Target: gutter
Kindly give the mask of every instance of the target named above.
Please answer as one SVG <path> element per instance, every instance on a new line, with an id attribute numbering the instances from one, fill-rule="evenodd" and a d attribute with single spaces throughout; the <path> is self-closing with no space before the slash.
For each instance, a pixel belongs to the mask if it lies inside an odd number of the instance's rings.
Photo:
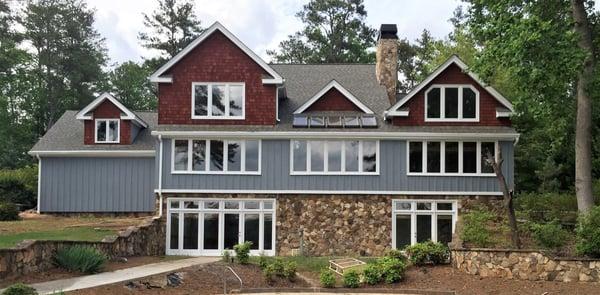
<path id="1" fill-rule="evenodd" d="M 51 157 L 53 156 L 58 157 L 64 156 L 75 157 L 155 157 L 155 151 L 151 150 L 63 150 L 61 151 L 29 151 L 28 154 L 36 157 L 40 156 Z"/>

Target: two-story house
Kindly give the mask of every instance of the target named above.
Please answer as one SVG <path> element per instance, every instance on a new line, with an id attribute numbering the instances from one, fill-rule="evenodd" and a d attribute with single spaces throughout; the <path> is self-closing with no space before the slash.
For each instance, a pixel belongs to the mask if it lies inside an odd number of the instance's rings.
<path id="1" fill-rule="evenodd" d="M 488 152 L 501 155 L 504 160 L 502 168 L 511 188 L 513 181 L 514 146 L 519 136 L 511 126 L 512 104 L 499 93 L 485 84 L 456 56 L 450 58 L 407 94 L 397 93 L 397 31 L 395 25 L 383 25 L 378 36 L 376 64 L 268 64 L 219 23 L 215 23 L 187 47 L 149 77 L 157 85 L 159 99 L 158 112 L 138 112 L 130 110 L 110 94 L 103 94 L 81 111 L 67 111 L 30 152 L 40 160 L 38 210 L 43 213 L 91 212 L 99 213 L 156 212 L 164 217 L 166 229 L 166 254 L 216 255 L 242 241 L 253 241 L 252 254 L 289 255 L 298 250 L 314 255 L 343 254 L 380 255 L 386 250 L 428 240 L 450 243 L 462 208 L 472 200 L 498 200 L 502 195 L 492 168 L 483 160 Z"/>

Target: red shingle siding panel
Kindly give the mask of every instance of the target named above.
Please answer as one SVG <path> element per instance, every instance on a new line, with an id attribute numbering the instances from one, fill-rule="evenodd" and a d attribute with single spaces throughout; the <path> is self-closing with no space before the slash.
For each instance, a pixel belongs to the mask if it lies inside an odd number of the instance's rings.
<path id="1" fill-rule="evenodd" d="M 171 68 L 165 75 L 172 75 L 173 83 L 159 83 L 158 124 L 195 124 L 260 125 L 274 125 L 276 121 L 276 106 L 275 99 L 276 87 L 272 85 L 263 85 L 262 79 L 266 72 L 238 47 L 220 32 L 216 31 Z M 245 82 L 245 120 L 239 120 L 217 119 L 217 120 L 191 119 L 192 105 L 192 99 L 191 86 L 192 82 Z"/>
<path id="2" fill-rule="evenodd" d="M 459 125 L 497 126 L 511 126 L 511 121 L 507 118 L 496 118 L 496 107 L 503 107 L 501 103 L 496 100 L 492 95 L 454 64 L 452 64 L 406 103 L 402 108 L 409 108 L 409 117 L 394 117 L 392 121 L 394 125 L 403 126 L 413 126 L 424 125 L 437 126 L 448 125 L 452 126 Z M 425 122 L 424 119 L 425 116 L 424 111 L 425 104 L 424 93 L 433 84 L 471 84 L 479 91 L 480 97 L 480 105 L 479 122 Z"/>
<path id="3" fill-rule="evenodd" d="M 306 110 L 307 112 L 314 111 L 357 111 L 361 112 L 363 111 L 359 108 L 352 102 L 336 89 L 333 88 L 328 91 L 315 102 Z"/>
<path id="4" fill-rule="evenodd" d="M 100 119 L 113 119 L 120 118 L 121 112 L 119 108 L 118 108 L 108 100 L 106 100 L 103 102 L 94 109 L 92 117 Z M 84 120 L 84 144 L 95 144 L 95 120 Z M 131 120 L 120 120 L 120 144 L 131 144 Z M 99 145 L 103 145 L 100 142 Z"/>

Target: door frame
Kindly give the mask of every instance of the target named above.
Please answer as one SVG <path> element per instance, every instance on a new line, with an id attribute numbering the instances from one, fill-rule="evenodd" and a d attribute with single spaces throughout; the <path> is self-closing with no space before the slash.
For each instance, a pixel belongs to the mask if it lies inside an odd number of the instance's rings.
<path id="1" fill-rule="evenodd" d="M 452 234 L 454 234 L 458 212 L 458 200 L 414 199 L 393 199 L 391 204 L 392 208 L 391 212 L 392 224 L 391 234 L 392 240 L 392 249 L 397 249 L 396 240 L 396 215 L 403 215 L 410 216 L 411 220 L 411 231 L 410 235 L 411 245 L 417 244 L 417 215 L 427 215 L 431 216 L 431 240 L 437 243 L 437 215 L 452 215 Z M 437 210 L 437 203 L 448 203 L 452 204 L 452 210 Z M 396 203 L 411 203 L 411 209 L 403 210 L 396 210 Z M 417 210 L 417 203 L 431 203 L 431 210 Z"/>

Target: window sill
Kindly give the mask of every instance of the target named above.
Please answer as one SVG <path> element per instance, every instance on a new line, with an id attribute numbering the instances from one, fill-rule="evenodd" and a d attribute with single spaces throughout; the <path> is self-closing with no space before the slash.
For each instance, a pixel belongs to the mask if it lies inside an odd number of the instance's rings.
<path id="1" fill-rule="evenodd" d="M 479 118 L 472 119 L 468 119 L 444 118 L 425 118 L 424 121 L 427 122 L 469 122 L 474 123 L 479 122 Z"/>
<path id="2" fill-rule="evenodd" d="M 121 142 L 119 141 L 95 141 L 96 144 L 118 144 Z"/>
<path id="3" fill-rule="evenodd" d="M 247 172 L 233 171 L 171 171 L 171 174 L 176 175 L 256 175 L 260 176 L 262 172 L 258 171 Z"/>
<path id="4" fill-rule="evenodd" d="M 468 177 L 496 177 L 496 175 L 492 173 L 413 173 L 409 173 L 411 172 L 407 173 L 407 176 L 436 176 L 449 177 L 453 176 Z"/>
<path id="5" fill-rule="evenodd" d="M 379 172 L 290 172 L 291 177 L 292 176 L 380 176 Z"/>
<path id="6" fill-rule="evenodd" d="M 235 116 L 237 117 L 229 116 L 192 116 L 191 118 L 195 120 L 245 120 L 245 116 Z"/>

